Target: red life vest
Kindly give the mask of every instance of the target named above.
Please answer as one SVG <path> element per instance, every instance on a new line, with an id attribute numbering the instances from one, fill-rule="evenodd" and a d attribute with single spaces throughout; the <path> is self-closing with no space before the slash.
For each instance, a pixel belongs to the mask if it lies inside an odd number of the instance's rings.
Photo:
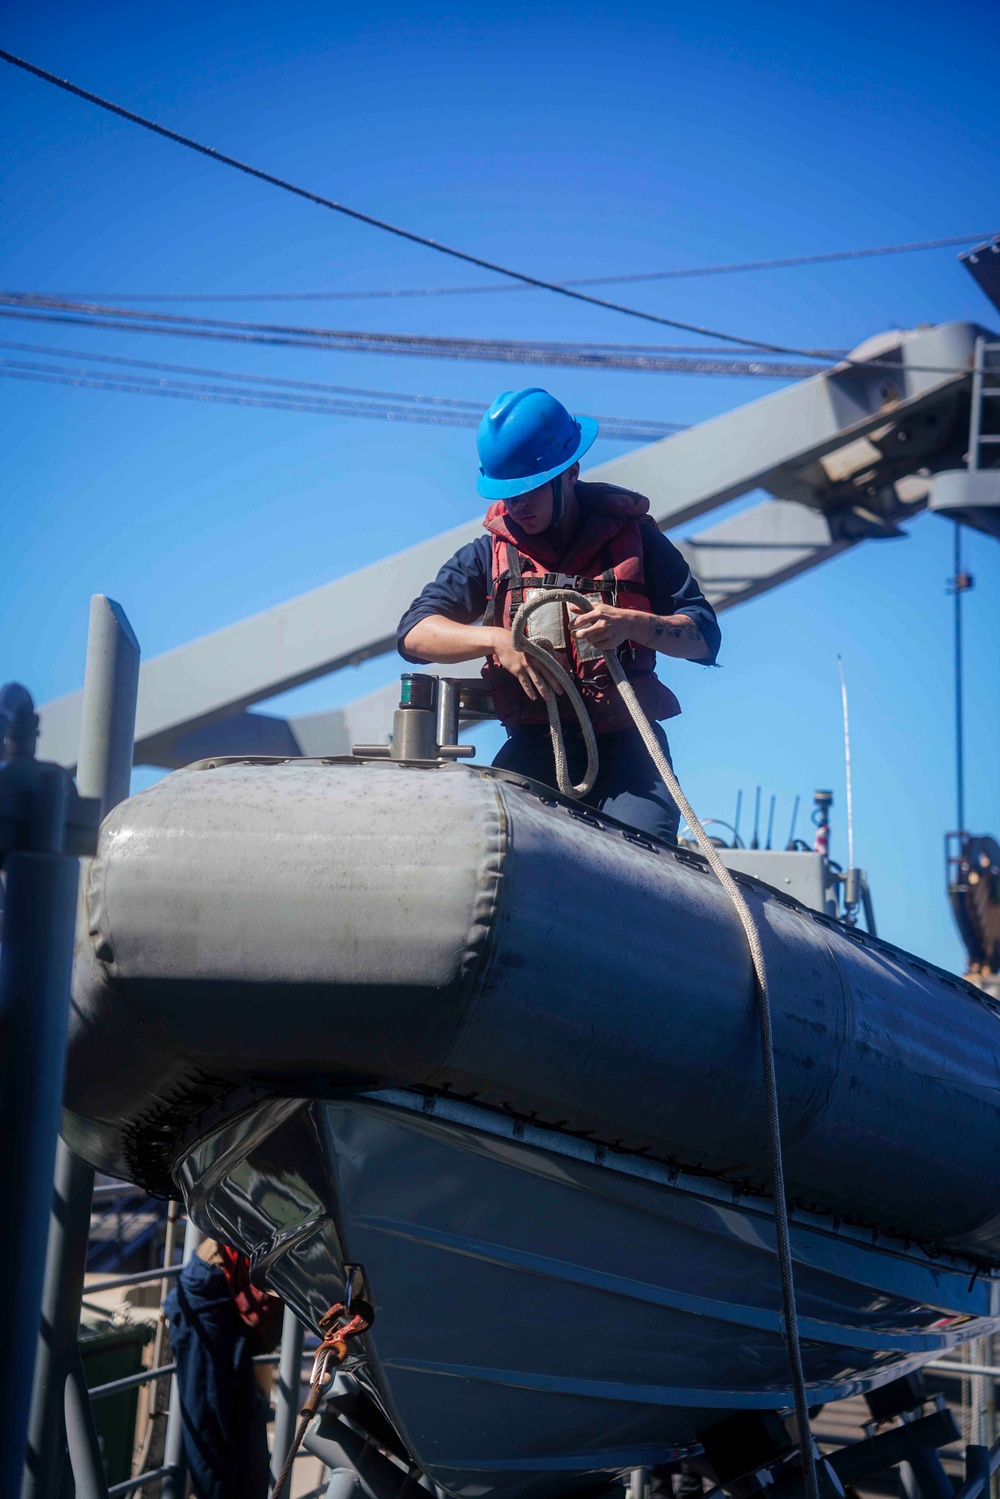
<path id="1" fill-rule="evenodd" d="M 276 1344 L 283 1314 L 283 1302 L 279 1296 L 256 1287 L 251 1278 L 249 1261 L 246 1256 L 226 1244 L 218 1242 L 218 1253 L 222 1269 L 240 1317 L 244 1324 L 272 1347 Z"/>
<path id="2" fill-rule="evenodd" d="M 655 524 L 648 516 L 649 500 L 638 494 L 606 484 L 578 482 L 574 488 L 581 512 L 580 525 L 565 554 L 558 556 L 546 534 L 530 537 L 510 518 L 502 501 L 492 504 L 483 523 L 492 538 L 492 584 L 484 622 L 509 627 L 528 590 L 568 586 L 618 607 L 652 613 L 644 576 L 642 527 Z M 605 732 L 629 726 L 632 721 L 613 683 L 604 660 L 582 659 L 568 627 L 568 609 L 559 605 L 563 620 L 555 655 L 577 680 L 596 731 Z M 646 715 L 654 722 L 676 716 L 681 708 L 675 696 L 655 675 L 656 652 L 627 642 L 617 652 Z M 528 698 L 515 678 L 490 657 L 481 673 L 492 692 L 497 715 L 508 729 L 519 724 L 548 723 L 544 702 Z M 558 699 L 562 717 L 575 723 L 571 711 Z"/>

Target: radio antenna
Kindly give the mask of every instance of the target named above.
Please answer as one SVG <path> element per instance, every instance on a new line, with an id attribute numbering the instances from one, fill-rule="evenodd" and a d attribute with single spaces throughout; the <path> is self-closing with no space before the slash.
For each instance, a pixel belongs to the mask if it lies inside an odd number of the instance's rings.
<path id="1" fill-rule="evenodd" d="M 848 699 L 842 656 L 837 656 L 841 687 L 844 733 L 846 797 L 848 848 L 847 868 L 852 871 L 855 867 L 854 856 L 854 845 L 852 777 Z"/>
<path id="2" fill-rule="evenodd" d="M 776 801 L 776 794 L 771 794 L 765 849 L 770 850 L 772 846 L 772 835 L 774 818 Z"/>
<path id="3" fill-rule="evenodd" d="M 750 849 L 759 849 L 759 825 L 760 815 L 761 787 L 758 785 L 756 789 L 755 798 L 754 829 Z"/>
<path id="4" fill-rule="evenodd" d="M 795 832 L 800 802 L 800 795 L 795 795 L 787 849 L 790 850 L 794 849 L 795 839 Z"/>
<path id="5" fill-rule="evenodd" d="M 962 569 L 962 525 L 956 520 L 954 528 L 954 576 L 949 580 L 948 591 L 954 596 L 954 671 L 957 830 L 961 838 L 965 833 L 964 736 L 963 693 L 963 653 L 962 598 L 964 592 L 973 587 L 972 575 Z"/>

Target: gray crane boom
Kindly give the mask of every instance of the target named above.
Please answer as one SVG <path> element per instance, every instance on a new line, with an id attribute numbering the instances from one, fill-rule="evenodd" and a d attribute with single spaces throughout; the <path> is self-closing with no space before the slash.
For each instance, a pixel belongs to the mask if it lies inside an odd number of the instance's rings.
<path id="1" fill-rule="evenodd" d="M 662 530 L 681 526 L 759 488 L 775 497 L 678 542 L 717 609 L 747 600 L 867 539 L 899 535 L 899 524 L 927 505 L 927 474 L 959 464 L 966 440 L 969 388 L 976 341 L 982 330 L 968 323 L 954 323 L 872 338 L 835 368 L 589 470 L 586 478 L 619 484 L 649 495 L 652 513 Z M 352 739 L 370 738 L 376 721 L 388 721 L 379 692 L 341 711 L 286 720 L 245 710 L 283 691 L 395 649 L 395 624 L 406 605 L 454 550 L 481 533 L 478 518 L 370 566 L 144 662 L 140 677 L 134 761 L 171 767 L 212 754 L 339 754 Z M 81 699 L 77 691 L 42 707 L 40 754 L 70 767 L 76 762 Z"/>

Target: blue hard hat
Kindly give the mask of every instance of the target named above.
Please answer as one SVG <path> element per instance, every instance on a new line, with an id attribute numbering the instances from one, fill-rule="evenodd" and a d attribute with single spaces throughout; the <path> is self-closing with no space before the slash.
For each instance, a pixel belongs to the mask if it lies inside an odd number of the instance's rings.
<path id="1" fill-rule="evenodd" d="M 485 414 L 479 426 L 477 442 L 481 470 L 476 487 L 480 495 L 491 500 L 501 500 L 527 492 L 544 484 L 569 468 L 591 447 L 598 434 L 598 422 L 588 416 L 573 417 L 559 401 L 539 387 L 500 394 Z"/>

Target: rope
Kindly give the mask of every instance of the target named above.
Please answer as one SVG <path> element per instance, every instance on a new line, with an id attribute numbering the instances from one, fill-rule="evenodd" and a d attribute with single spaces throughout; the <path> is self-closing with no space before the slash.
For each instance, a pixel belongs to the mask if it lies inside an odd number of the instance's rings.
<path id="1" fill-rule="evenodd" d="M 759 927 L 739 886 L 722 860 L 688 801 L 614 650 L 603 652 L 611 676 L 649 754 L 714 874 L 727 894 L 745 933 L 754 973 L 768 1137 L 769 1161 L 773 1195 L 776 1244 L 782 1299 L 782 1334 L 787 1350 L 793 1390 L 797 1443 L 802 1459 L 807 1499 L 818 1499 L 817 1477 L 799 1335 L 782 1150 L 772 1023 L 766 966 Z M 577 685 L 547 651 L 526 636 L 524 627 L 531 612 L 543 602 L 563 602 L 590 610 L 593 602 L 573 589 L 546 589 L 544 596 L 522 605 L 512 623 L 512 643 L 538 661 L 542 669 L 560 684 L 580 720 L 587 712 Z M 546 700 L 558 774 L 560 755 L 565 759 L 558 716 L 554 720 L 550 694 Z M 568 794 L 560 783 L 560 792 L 578 797 L 587 794 L 574 787 Z"/>
<path id="2" fill-rule="evenodd" d="M 587 766 L 583 781 L 576 785 L 570 779 L 557 697 L 553 691 L 546 691 L 543 695 L 547 712 L 555 762 L 557 787 L 562 794 L 577 799 L 583 798 L 591 791 L 596 780 L 599 762 L 596 735 L 588 712 L 574 679 L 545 647 L 531 638 L 527 631 L 528 620 L 533 612 L 544 604 L 557 601 L 576 602 L 590 609 L 590 604 L 583 595 L 570 589 L 546 590 L 543 594 L 521 605 L 512 623 L 511 638 L 513 647 L 538 662 L 546 676 L 560 686 L 579 723 L 587 754 Z"/>

